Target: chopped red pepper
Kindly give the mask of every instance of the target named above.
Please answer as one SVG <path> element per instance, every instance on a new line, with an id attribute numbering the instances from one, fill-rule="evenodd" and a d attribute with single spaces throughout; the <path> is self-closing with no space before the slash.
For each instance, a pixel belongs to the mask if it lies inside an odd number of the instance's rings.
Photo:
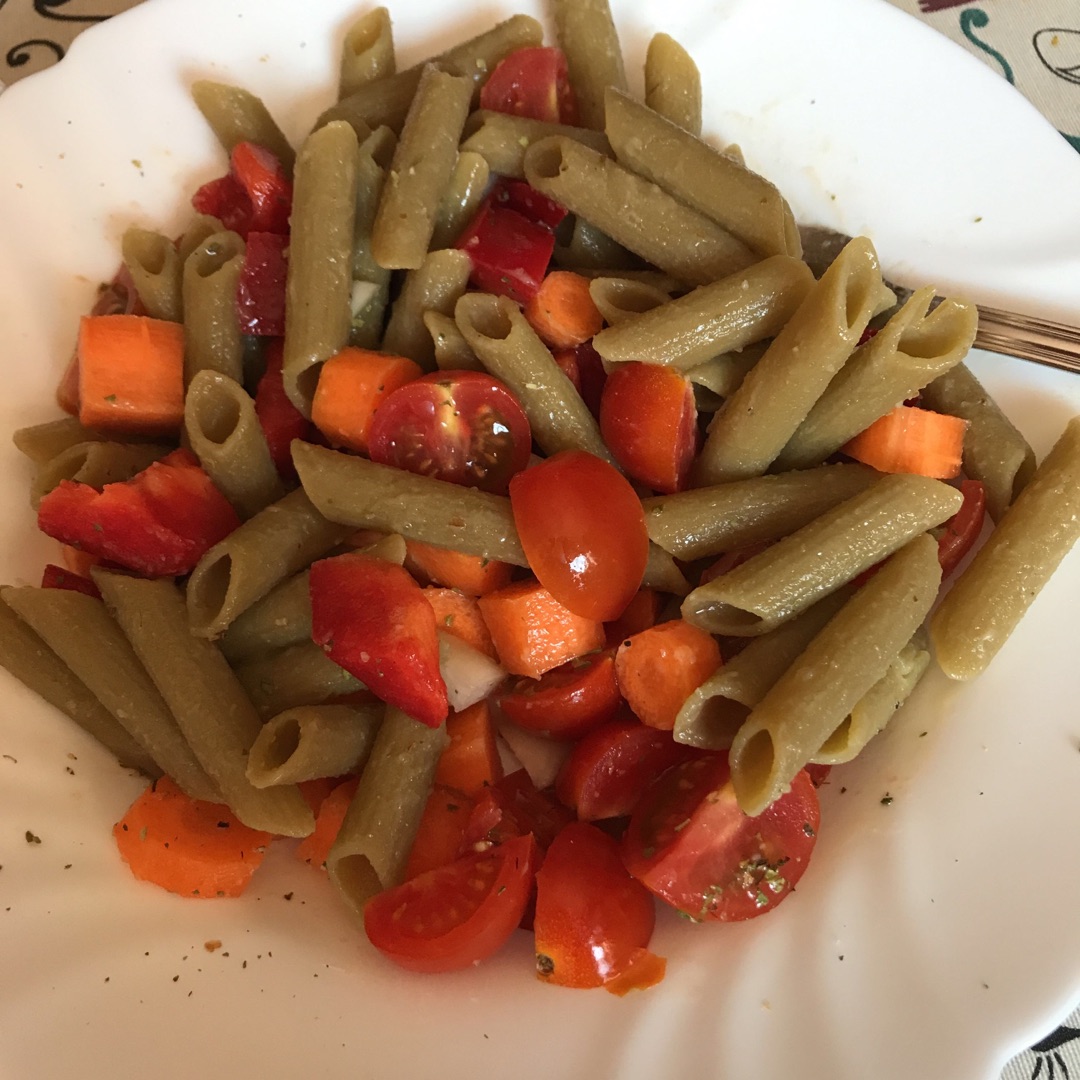
<path id="1" fill-rule="evenodd" d="M 296 408 L 285 391 L 282 375 L 283 357 L 283 341 L 279 338 L 268 343 L 266 352 L 267 360 L 266 370 L 257 387 L 255 397 L 255 409 L 273 460 L 280 475 L 286 478 L 296 476 L 291 456 L 291 444 L 294 439 L 307 439 L 312 425 Z"/>
<path id="2" fill-rule="evenodd" d="M 46 535 L 151 578 L 188 574 L 206 551 L 240 525 L 236 512 L 212 482 L 190 451 L 180 448 L 125 482 L 106 485 L 101 492 L 88 485 L 66 480 L 41 500 L 37 524 Z"/>
<path id="3" fill-rule="evenodd" d="M 237 306 L 240 329 L 245 333 L 263 336 L 282 336 L 285 331 L 286 250 L 288 243 L 288 236 L 270 232 L 252 231 L 248 233 L 244 263 L 237 288 Z"/>
<path id="4" fill-rule="evenodd" d="M 46 564 L 42 577 L 41 588 L 49 588 L 80 592 L 93 597 L 100 599 L 101 594 L 94 582 L 63 567 L 53 564 Z"/>
<path id="5" fill-rule="evenodd" d="M 225 228 L 245 236 L 249 230 L 253 213 L 250 199 L 242 186 L 231 173 L 203 184 L 192 197 L 192 206 L 199 213 L 206 214 L 219 219 Z"/>
<path id="6" fill-rule="evenodd" d="M 506 295 L 520 303 L 526 303 L 537 292 L 543 279 L 554 248 L 554 234 L 550 229 L 527 218 L 516 210 L 495 206 L 487 199 L 458 241 L 457 248 L 466 252 L 472 260 L 472 281 L 479 289 L 499 295 Z"/>
<path id="7" fill-rule="evenodd" d="M 945 523 L 944 530 L 939 538 L 939 560 L 942 570 L 942 576 L 946 577 L 954 571 L 979 537 L 984 523 L 986 507 L 986 497 L 983 482 L 966 479 L 959 485 L 963 500 L 958 512 Z"/>
<path id="8" fill-rule="evenodd" d="M 554 229 L 564 220 L 568 212 L 564 207 L 531 187 L 527 182 L 508 178 L 501 178 L 495 185 L 490 194 L 491 202 L 498 207 L 515 210 L 530 220 Z"/>
<path id="9" fill-rule="evenodd" d="M 446 688 L 439 669 L 439 646 L 434 612 L 419 585 L 402 567 L 387 561 L 355 552 L 316 562 L 311 569 L 312 639 L 324 649 L 330 659 L 365 683 L 373 694 L 430 727 L 438 727 L 449 712 Z"/>
<path id="10" fill-rule="evenodd" d="M 288 234 L 292 195 L 292 185 L 278 159 L 267 150 L 249 142 L 241 142 L 232 150 L 229 173 L 201 186 L 192 198 L 192 204 L 196 211 L 219 218 L 225 227 L 246 238 L 250 231 Z"/>

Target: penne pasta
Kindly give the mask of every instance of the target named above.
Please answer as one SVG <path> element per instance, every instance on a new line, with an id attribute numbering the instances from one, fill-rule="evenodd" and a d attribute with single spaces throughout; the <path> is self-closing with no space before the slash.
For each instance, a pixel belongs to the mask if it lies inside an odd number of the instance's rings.
<path id="1" fill-rule="evenodd" d="M 486 159 L 479 153 L 464 150 L 458 153 L 453 172 L 436 209 L 434 230 L 429 244 L 430 250 L 435 251 L 453 246 L 466 226 L 474 217 L 488 191 L 491 171 Z"/>
<path id="2" fill-rule="evenodd" d="M 121 244 L 124 263 L 131 277 L 140 301 L 150 317 L 176 322 L 183 322 L 183 264 L 173 241 L 159 233 L 132 226 L 125 231 Z"/>
<path id="3" fill-rule="evenodd" d="M 170 447 L 154 443 L 95 442 L 76 443 L 41 465 L 31 486 L 31 505 L 36 509 L 43 497 L 65 480 L 86 484 L 99 490 L 108 484 L 128 480 L 171 451 Z"/>
<path id="4" fill-rule="evenodd" d="M 651 39 L 647 50 L 645 64 L 645 104 L 651 110 L 695 136 L 700 136 L 702 116 L 702 97 L 700 73 L 696 64 L 685 49 L 669 35 L 657 32 Z"/>
<path id="5" fill-rule="evenodd" d="M 224 231 L 212 234 L 195 247 L 184 263 L 182 284 L 184 324 L 184 384 L 188 385 L 196 373 L 202 370 L 216 371 L 242 383 L 244 350 L 236 307 L 236 295 L 245 255 L 245 242 L 236 232 Z"/>
<path id="6" fill-rule="evenodd" d="M 290 175 L 293 171 L 295 152 L 261 100 L 255 95 L 241 88 L 208 80 L 197 80 L 192 84 L 191 93 L 196 105 L 205 118 L 227 154 L 231 154 L 235 146 L 242 142 L 250 142 L 267 149 L 275 156 Z"/>
<path id="7" fill-rule="evenodd" d="M 525 179 L 524 161 L 526 152 L 531 145 L 545 138 L 557 135 L 573 139 L 606 156 L 611 156 L 610 144 L 603 132 L 487 110 L 477 110 L 470 115 L 463 132 L 462 152 L 477 153 L 485 159 L 492 173 L 517 179 Z"/>
<path id="8" fill-rule="evenodd" d="M 349 96 L 368 84 L 394 75 L 396 70 L 395 56 L 391 22 L 389 12 L 385 7 L 377 7 L 358 18 L 349 28 L 342 44 L 338 94 L 339 100 Z"/>
<path id="9" fill-rule="evenodd" d="M 236 676 L 248 695 L 259 716 L 264 720 L 286 710 L 305 705 L 319 705 L 345 695 L 355 694 L 365 689 L 364 684 L 331 660 L 322 649 L 308 638 L 270 655 L 256 657 L 237 665 Z"/>
<path id="10" fill-rule="evenodd" d="M 557 38 L 566 57 L 570 82 L 574 91 L 581 123 L 587 127 L 602 129 L 604 125 L 604 94 L 609 85 L 625 90 L 627 85 L 622 55 L 608 0 L 554 0 L 554 14 Z"/>

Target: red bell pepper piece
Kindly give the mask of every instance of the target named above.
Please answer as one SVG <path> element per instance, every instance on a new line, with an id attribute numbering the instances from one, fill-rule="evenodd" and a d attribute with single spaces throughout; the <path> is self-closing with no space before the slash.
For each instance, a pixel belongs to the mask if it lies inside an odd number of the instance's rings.
<path id="1" fill-rule="evenodd" d="M 230 172 L 246 192 L 252 208 L 249 231 L 288 234 L 292 199 L 292 184 L 277 157 L 266 149 L 251 142 L 241 142 L 234 147 L 230 159 Z"/>
<path id="2" fill-rule="evenodd" d="M 179 449 L 151 465 L 129 481 L 106 485 L 101 492 L 88 485 L 66 480 L 42 499 L 38 514 L 39 529 L 55 539 L 149 577 L 171 576 L 189 573 L 205 552 L 239 525 L 238 515 L 188 450 Z"/>
<path id="3" fill-rule="evenodd" d="M 984 523 L 986 507 L 986 497 L 983 482 L 966 479 L 959 485 L 963 500 L 958 512 L 945 523 L 944 529 L 939 538 L 939 558 L 943 578 L 953 573 L 980 535 Z"/>
<path id="4" fill-rule="evenodd" d="M 49 588 L 80 592 L 93 597 L 100 599 L 101 594 L 94 582 L 63 567 L 53 564 L 47 564 L 44 569 L 40 588 Z"/>
<path id="5" fill-rule="evenodd" d="M 565 218 L 569 212 L 564 207 L 531 187 L 527 182 L 508 178 L 501 178 L 495 185 L 490 194 L 491 202 L 498 207 L 515 210 L 527 218 L 554 230 Z"/>
<path id="6" fill-rule="evenodd" d="M 267 361 L 266 369 L 256 388 L 255 409 L 273 460 L 280 475 L 286 478 L 295 477 L 295 470 L 291 456 L 291 444 L 294 439 L 307 439 L 311 430 L 311 424 L 295 406 L 285 391 L 282 375 L 283 357 L 283 342 L 279 337 L 268 344 L 266 353 Z"/>
<path id="7" fill-rule="evenodd" d="M 240 330 L 245 333 L 263 336 L 282 336 L 285 331 L 286 250 L 288 243 L 288 236 L 270 232 L 250 231 L 247 238 L 244 262 L 237 289 L 237 307 Z"/>
<path id="8" fill-rule="evenodd" d="M 520 303 L 525 303 L 536 294 L 545 275 L 554 247 L 555 238 L 552 231 L 515 210 L 496 206 L 488 199 L 484 203 L 455 246 L 468 254 L 472 262 L 471 280 L 479 289 L 499 295 L 505 295 Z"/>
<path id="9" fill-rule="evenodd" d="M 448 716 L 447 691 L 439 669 L 439 646 L 434 612 L 419 585 L 401 566 L 356 552 L 316 562 L 311 569 L 312 639 L 324 649 L 330 659 L 365 683 L 373 694 L 430 727 L 438 727 Z"/>
<path id="10" fill-rule="evenodd" d="M 192 206 L 199 213 L 205 214 L 220 219 L 225 229 L 236 232 L 245 237 L 250 229 L 253 212 L 250 199 L 239 181 L 231 173 L 201 185 L 192 198 Z"/>

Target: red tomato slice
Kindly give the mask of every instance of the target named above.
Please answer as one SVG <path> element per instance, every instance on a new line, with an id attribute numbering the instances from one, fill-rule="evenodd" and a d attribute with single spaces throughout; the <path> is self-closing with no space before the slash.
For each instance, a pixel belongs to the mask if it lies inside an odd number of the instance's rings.
<path id="1" fill-rule="evenodd" d="M 447 371 L 430 373 L 389 393 L 374 414 L 369 435 L 369 449 L 371 460 L 470 487 L 505 495 L 510 479 L 527 465 L 531 449 L 531 429 L 527 418 L 515 395 L 499 380 L 477 371 Z"/>
<path id="2" fill-rule="evenodd" d="M 557 985 L 584 988 L 599 986 L 624 972 L 651 938 L 655 922 L 655 907 L 650 893 L 626 872 L 615 840 L 594 826 L 577 821 L 564 828 L 553 842 L 537 875 L 536 913 L 534 922 L 538 978 Z"/>
<path id="3" fill-rule="evenodd" d="M 680 372 L 661 365 L 632 362 L 614 365 L 605 383 L 600 403 L 599 422 L 604 440 L 619 463 L 633 478 L 660 492 L 673 493 L 685 487 L 698 442 L 697 413 L 691 382 Z"/>
<path id="4" fill-rule="evenodd" d="M 491 785 L 477 800 L 466 829 L 463 850 L 483 850 L 494 844 L 502 844 L 511 838 L 531 834 L 542 850 L 546 849 L 560 830 L 573 819 L 568 811 L 545 792 L 537 789 L 525 769 L 519 769 Z"/>
<path id="5" fill-rule="evenodd" d="M 734 921 L 752 918 L 776 907 L 794 888 L 804 872 L 814 847 L 820 816 L 816 791 L 805 770 L 797 775 L 789 791 L 758 816 L 749 818 L 737 805 L 726 754 L 703 754 L 664 773 L 645 793 L 634 811 L 623 842 L 623 858 L 630 872 L 658 896 L 695 919 Z"/>
<path id="6" fill-rule="evenodd" d="M 546 673 L 540 679 L 520 678 L 498 698 L 498 703 L 506 717 L 518 726 L 555 739 L 576 739 L 613 718 L 621 699 L 615 675 L 614 656 L 611 649 L 603 652 L 579 658 Z"/>
<path id="7" fill-rule="evenodd" d="M 532 836 L 521 836 L 489 851 L 467 855 L 447 866 L 434 869 L 374 897 L 364 909 L 365 932 L 373 945 L 389 958 L 408 970 L 433 973 L 463 969 L 494 954 L 509 938 L 521 920 L 531 893 L 538 851 Z"/>
<path id="8" fill-rule="evenodd" d="M 527 117 L 552 123 L 576 124 L 577 120 L 576 102 L 569 82 L 566 59 L 561 50 L 553 47 L 526 47 L 512 52 L 497 65 L 481 90 L 480 108 Z"/>
<path id="9" fill-rule="evenodd" d="M 563 765 L 556 782 L 556 794 L 563 803 L 575 810 L 580 820 L 595 821 L 624 816 L 631 813 L 645 789 L 668 769 L 695 756 L 697 752 L 688 746 L 674 741 L 670 733 L 648 727 L 631 715 L 611 721 L 583 738 Z"/>
<path id="10" fill-rule="evenodd" d="M 971 548 L 981 533 L 985 517 L 986 503 L 985 488 L 981 481 L 965 479 L 959 487 L 964 500 L 956 514 L 945 523 L 944 530 L 939 539 L 939 560 L 944 578 L 953 572 Z"/>
<path id="11" fill-rule="evenodd" d="M 609 621 L 621 615 L 640 587 L 648 556 L 648 540 L 641 503 L 630 484 L 613 466 L 582 450 L 560 451 L 542 463 L 513 477 L 509 487 L 513 516 L 529 564 L 539 581 L 557 600 L 576 615 L 599 621 Z"/>

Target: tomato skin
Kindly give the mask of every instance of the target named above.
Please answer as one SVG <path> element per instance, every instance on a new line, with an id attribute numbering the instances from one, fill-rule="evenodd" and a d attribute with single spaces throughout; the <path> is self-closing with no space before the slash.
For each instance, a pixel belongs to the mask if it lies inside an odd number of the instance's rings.
<path id="1" fill-rule="evenodd" d="M 510 937 L 522 917 L 531 894 L 537 860 L 537 848 L 532 836 L 521 836 L 488 851 L 467 855 L 447 866 L 431 870 L 374 897 L 364 908 L 364 927 L 370 941 L 383 954 L 404 968 L 417 972 L 434 973 L 463 969 L 494 954 Z"/>
<path id="2" fill-rule="evenodd" d="M 618 709 L 621 699 L 615 676 L 614 655 L 610 649 L 563 665 L 544 674 L 539 680 L 520 678 L 498 698 L 498 704 L 507 718 L 519 727 L 556 739 L 577 739 L 612 719 Z"/>
<path id="3" fill-rule="evenodd" d="M 623 840 L 622 855 L 629 871 L 656 895 L 698 920 L 737 921 L 753 918 L 777 906 L 792 891 L 805 870 L 815 845 L 820 816 L 816 790 L 805 770 L 796 775 L 790 790 L 759 815 L 751 819 L 737 806 L 726 754 L 701 753 L 698 757 L 666 772 L 647 790 L 636 807 Z"/>
<path id="4" fill-rule="evenodd" d="M 624 816 L 631 813 L 645 789 L 668 769 L 697 755 L 693 748 L 674 741 L 670 733 L 648 727 L 631 715 L 625 715 L 604 725 L 583 738 L 563 765 L 556 781 L 556 794 L 563 803 L 574 810 L 580 820 L 595 821 Z"/>
<path id="5" fill-rule="evenodd" d="M 463 851 L 483 850 L 494 844 L 503 844 L 511 838 L 531 834 L 541 850 L 545 850 L 563 827 L 573 820 L 571 814 L 544 791 L 538 790 L 525 770 L 521 768 L 497 781 L 479 796 L 471 813 L 465 834 Z"/>
<path id="6" fill-rule="evenodd" d="M 494 69 L 481 90 L 480 108 L 536 119 L 552 123 L 575 124 L 577 120 L 576 102 L 569 82 L 566 58 L 559 48 L 537 46 L 518 49 L 506 56 Z"/>
<path id="7" fill-rule="evenodd" d="M 427 374 L 393 390 L 376 409 L 369 433 L 369 451 L 372 461 L 503 495 L 511 478 L 527 465 L 531 449 L 530 423 L 515 395 L 501 381 L 478 371 L 441 371 Z"/>
<path id="8" fill-rule="evenodd" d="M 648 556 L 648 540 L 641 503 L 627 480 L 611 465 L 584 451 L 561 451 L 536 466 L 514 476 L 509 485 L 511 509 L 526 556 L 539 581 L 562 604 L 576 615 L 599 621 L 611 621 L 621 615 L 640 587 Z"/>
<path id="9" fill-rule="evenodd" d="M 698 442 L 697 412 L 691 383 L 682 373 L 662 365 L 629 362 L 615 365 L 604 384 L 599 415 L 601 434 L 620 465 L 635 479 L 662 493 L 681 491 L 686 485 Z"/>
<path id="10" fill-rule="evenodd" d="M 617 842 L 594 826 L 576 821 L 562 830 L 552 844 L 537 875 L 536 915 L 534 921 L 538 977 L 546 982 L 569 987 L 585 988 L 599 986 L 628 968 L 636 951 L 647 947 L 655 925 L 655 908 L 651 894 L 627 873 L 620 858 Z"/>
<path id="11" fill-rule="evenodd" d="M 960 486 L 963 501 L 957 513 L 945 523 L 944 530 L 939 539 L 939 558 L 943 578 L 953 573 L 980 535 L 985 518 L 986 508 L 985 486 L 980 481 L 965 479 Z"/>

